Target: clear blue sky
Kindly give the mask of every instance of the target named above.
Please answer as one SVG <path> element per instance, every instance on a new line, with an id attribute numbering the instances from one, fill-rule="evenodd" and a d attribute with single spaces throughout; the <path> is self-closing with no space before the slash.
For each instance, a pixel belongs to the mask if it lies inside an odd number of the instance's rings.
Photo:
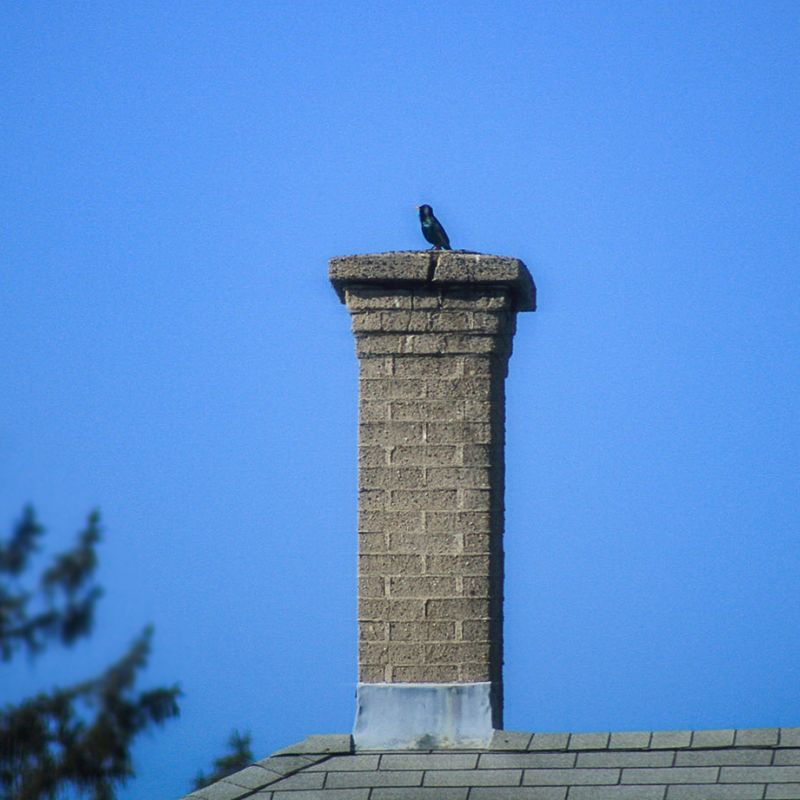
<path id="1" fill-rule="evenodd" d="M 329 256 L 424 247 L 413 206 L 432 203 L 456 247 L 521 257 L 538 281 L 540 311 L 521 317 L 508 381 L 506 726 L 512 730 L 580 730 L 800 725 L 800 438 L 798 434 L 800 10 L 796 2 L 290 3 L 6 3 L 0 9 L 0 216 L 0 331 L 3 389 L 0 393 L 0 498 L 5 531 L 28 501 L 36 506 L 56 549 L 67 546 L 90 508 L 100 506 L 106 527 L 99 576 L 106 589 L 93 639 L 70 653 L 10 670 L 0 700 L 91 674 L 119 654 L 148 621 L 157 627 L 148 683 L 182 683 L 182 717 L 135 749 L 139 777 L 121 797 L 177 797 L 222 748 L 231 728 L 251 729 L 258 758 L 312 733 L 350 731 L 355 691 L 356 364 L 348 317 L 326 280 Z"/>

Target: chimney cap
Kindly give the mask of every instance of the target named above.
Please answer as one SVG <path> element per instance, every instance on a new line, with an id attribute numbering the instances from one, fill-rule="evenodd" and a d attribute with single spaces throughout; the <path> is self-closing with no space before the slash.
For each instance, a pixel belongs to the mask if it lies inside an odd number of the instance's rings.
<path id="1" fill-rule="evenodd" d="M 350 285 L 390 286 L 409 289 L 422 286 L 492 285 L 506 288 L 513 294 L 515 311 L 534 311 L 536 307 L 536 286 L 525 264 L 517 258 L 463 251 L 427 251 L 399 251 L 334 257 L 329 260 L 329 277 L 341 301 L 345 303 L 345 290 Z"/>

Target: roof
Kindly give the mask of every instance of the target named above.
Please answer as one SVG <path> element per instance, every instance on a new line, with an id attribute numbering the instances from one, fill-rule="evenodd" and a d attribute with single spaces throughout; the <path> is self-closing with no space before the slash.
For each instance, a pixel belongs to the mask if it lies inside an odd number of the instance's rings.
<path id="1" fill-rule="evenodd" d="M 757 729 L 615 733 L 525 733 L 496 731 L 489 747 L 481 750 L 354 751 L 350 735 L 312 736 L 210 786 L 186 796 L 190 800 L 382 800 L 800 800 L 800 728 L 767 728 Z"/>

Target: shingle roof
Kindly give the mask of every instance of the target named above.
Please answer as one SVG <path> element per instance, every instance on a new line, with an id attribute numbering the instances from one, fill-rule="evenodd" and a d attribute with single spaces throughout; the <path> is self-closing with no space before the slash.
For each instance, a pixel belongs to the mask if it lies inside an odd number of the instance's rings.
<path id="1" fill-rule="evenodd" d="M 482 750 L 398 751 L 354 751 L 350 735 L 312 736 L 212 785 L 188 795 L 184 800 L 369 800 L 800 800 L 800 728 L 766 728 L 758 729 L 616 733 L 524 733 L 497 731 L 489 747 Z"/>

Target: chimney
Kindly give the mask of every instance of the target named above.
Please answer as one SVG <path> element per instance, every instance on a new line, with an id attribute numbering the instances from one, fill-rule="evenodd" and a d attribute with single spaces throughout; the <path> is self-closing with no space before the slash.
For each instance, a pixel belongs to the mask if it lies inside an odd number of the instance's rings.
<path id="1" fill-rule="evenodd" d="M 454 251 L 409 251 L 332 258 L 329 267 L 330 280 L 351 315 L 360 369 L 359 415 L 358 600 L 359 637 L 357 707 L 353 739 L 359 749 L 486 747 L 494 729 L 502 729 L 504 456 L 504 385 L 517 311 L 535 311 L 535 286 L 524 264 L 517 259 Z"/>

